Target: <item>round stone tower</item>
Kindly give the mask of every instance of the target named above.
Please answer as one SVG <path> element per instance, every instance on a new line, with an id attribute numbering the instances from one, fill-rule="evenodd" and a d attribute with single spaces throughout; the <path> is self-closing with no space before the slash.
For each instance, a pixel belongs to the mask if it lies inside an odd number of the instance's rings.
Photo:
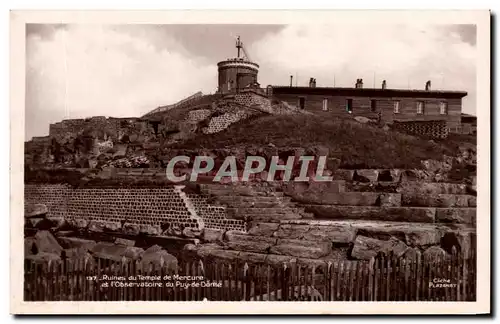
<path id="1" fill-rule="evenodd" d="M 237 92 L 242 89 L 258 86 L 257 78 L 259 65 L 249 60 L 244 49 L 239 37 L 238 38 L 236 43 L 237 53 L 237 57 L 235 58 L 225 60 L 218 63 L 218 92 L 224 94 Z M 245 57 L 240 57 L 241 51 L 245 54 Z"/>

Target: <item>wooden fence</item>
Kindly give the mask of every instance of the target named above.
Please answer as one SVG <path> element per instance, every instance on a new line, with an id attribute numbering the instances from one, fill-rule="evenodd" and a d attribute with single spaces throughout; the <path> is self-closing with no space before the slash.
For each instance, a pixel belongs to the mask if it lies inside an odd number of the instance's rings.
<path id="1" fill-rule="evenodd" d="M 180 260 L 178 265 L 142 264 L 135 262 L 119 262 L 108 260 L 98 260 L 94 262 L 70 261 L 45 264 L 26 263 L 24 289 L 26 301 L 176 301 L 238 301 L 242 300 L 249 301 L 474 301 L 476 297 L 476 270 L 475 253 L 465 259 L 455 253 L 451 257 L 437 258 L 431 261 L 424 260 L 418 255 L 412 260 L 395 258 L 389 255 L 379 255 L 368 262 L 358 261 L 342 261 L 309 265 L 293 263 L 277 265 L 243 263 L 237 260 L 233 262 L 209 260 Z"/>

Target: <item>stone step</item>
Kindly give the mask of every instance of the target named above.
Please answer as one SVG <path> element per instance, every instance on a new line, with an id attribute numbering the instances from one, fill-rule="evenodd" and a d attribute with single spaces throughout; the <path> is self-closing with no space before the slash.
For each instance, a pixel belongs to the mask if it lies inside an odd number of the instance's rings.
<path id="1" fill-rule="evenodd" d="M 236 215 L 233 217 L 237 219 L 247 219 L 248 221 L 257 222 L 279 222 L 282 220 L 296 220 L 304 218 L 300 214 L 296 213 L 291 213 L 289 214 L 241 214 L 237 216 L 239 218 L 236 218 Z"/>
<path id="2" fill-rule="evenodd" d="M 399 193 L 361 192 L 323 192 L 319 194 L 296 194 L 293 200 L 304 204 L 339 205 L 352 206 L 377 206 L 396 207 L 401 205 L 401 194 Z"/>
<path id="3" fill-rule="evenodd" d="M 340 260 L 340 259 L 345 260 L 345 258 L 329 258 L 333 253 L 326 257 L 319 259 L 313 259 L 309 256 L 303 257 L 305 258 L 286 255 L 261 253 L 223 249 L 223 247 L 219 247 L 209 246 L 205 247 L 202 245 L 195 250 L 200 257 L 218 259 L 226 261 L 232 261 L 239 260 L 242 264 L 245 262 L 251 263 L 266 264 L 281 266 L 285 263 L 296 263 L 305 266 L 310 266 L 314 264 L 317 266 L 328 266 L 328 262 L 334 262 Z M 336 248 L 332 248 L 332 252 L 335 252 Z M 344 261 L 344 263 L 351 261 Z"/>
<path id="4" fill-rule="evenodd" d="M 467 184 L 454 183 L 414 181 L 407 181 L 401 183 L 397 190 L 399 192 L 403 194 L 403 200 L 407 197 L 422 195 L 434 196 L 441 194 L 454 194 L 458 195 L 467 194 Z"/>
<path id="5" fill-rule="evenodd" d="M 226 212 L 237 215 L 238 214 L 259 215 L 264 214 L 262 215 L 269 214 L 280 214 L 299 213 L 304 211 L 304 209 L 300 207 L 280 207 L 260 208 L 256 208 L 246 207 L 244 208 L 226 208 Z"/>
<path id="6" fill-rule="evenodd" d="M 294 239 L 278 239 L 276 245 L 270 247 L 269 253 L 273 254 L 290 256 L 315 259 L 319 258 L 324 257 L 330 254 L 332 250 L 332 245 L 330 242 L 310 241 Z"/>
<path id="7" fill-rule="evenodd" d="M 440 207 L 476 207 L 476 196 L 472 195 L 462 194 L 440 194 L 436 195 L 427 195 L 405 196 L 404 199 L 404 206 L 417 206 Z"/>
<path id="8" fill-rule="evenodd" d="M 475 224 L 476 212 L 476 208 L 447 208 L 425 207 L 383 207 L 361 206 L 316 205 L 305 205 L 304 207 L 306 212 L 310 212 L 315 214 L 316 218 L 327 219 L 363 219 L 387 221 L 403 221 L 408 222 L 431 223 L 437 222 L 450 223 Z"/>
<path id="9" fill-rule="evenodd" d="M 245 191 L 249 190 L 255 192 L 265 192 L 277 190 L 273 187 L 264 185 L 261 186 L 257 185 L 252 185 L 230 184 L 223 184 L 211 183 L 209 184 L 199 184 L 200 188 L 203 190 L 208 190 L 227 189 L 231 189 L 235 191 Z"/>
<path id="10" fill-rule="evenodd" d="M 477 212 L 476 208 L 436 208 L 436 221 L 443 223 L 466 224 L 470 224 L 475 225 L 476 223 Z"/>
<path id="11" fill-rule="evenodd" d="M 310 212 L 315 214 L 316 218 L 325 219 L 369 219 L 374 220 L 397 221 L 432 223 L 435 221 L 436 208 L 412 207 L 390 207 L 358 206 L 321 205 L 304 205 L 305 211 Z"/>
<path id="12" fill-rule="evenodd" d="M 276 238 L 253 236 L 231 231 L 225 232 L 224 238 L 225 242 L 224 243 L 225 246 L 232 250 L 251 252 L 263 253 L 267 253 L 269 251 L 270 247 L 275 245 L 277 241 Z"/>
<path id="13" fill-rule="evenodd" d="M 282 197 L 284 196 L 283 192 L 275 192 L 277 191 L 268 192 L 256 191 L 256 192 L 248 190 L 235 190 L 231 188 L 218 188 L 216 189 L 207 189 L 209 190 L 201 189 L 202 193 L 218 196 L 230 196 L 228 195 L 234 196 L 257 197 Z"/>
<path id="14" fill-rule="evenodd" d="M 264 208 L 279 207 L 277 208 L 286 207 L 294 207 L 294 205 L 290 203 L 292 198 L 286 197 L 249 197 L 241 196 L 223 195 L 216 198 L 217 202 L 222 203 L 230 207 L 241 208 Z"/>
<path id="15" fill-rule="evenodd" d="M 445 233 L 454 233 L 460 242 L 467 240 L 468 234 L 475 231 L 475 228 L 469 224 L 432 223 L 421 223 L 417 224 L 409 222 L 376 221 L 362 220 L 282 220 L 279 224 L 271 223 L 252 223 L 248 231 L 248 235 L 253 235 L 288 238 L 311 240 L 329 240 L 335 243 L 349 243 L 354 241 L 355 236 L 360 235 L 382 239 L 388 239 L 391 237 L 395 237 L 406 243 L 409 246 L 424 246 L 436 244 L 440 244 L 441 239 Z M 471 244 L 465 242 L 461 245 Z"/>
<path id="16" fill-rule="evenodd" d="M 302 219 L 300 220 L 282 220 L 279 224 L 271 223 L 268 224 L 275 227 L 281 224 L 308 225 L 328 226 L 332 225 L 339 226 L 348 226 L 346 225 L 357 227 L 370 226 L 393 227 L 412 227 L 422 229 L 433 229 L 438 228 L 442 229 L 463 230 L 475 230 L 475 227 L 468 224 L 435 222 L 433 223 L 423 223 L 415 224 L 415 222 L 395 221 L 370 220 L 358 219 L 333 219 L 329 220 L 325 219 Z M 259 223 L 259 225 L 264 226 L 269 225 L 265 223 Z"/>

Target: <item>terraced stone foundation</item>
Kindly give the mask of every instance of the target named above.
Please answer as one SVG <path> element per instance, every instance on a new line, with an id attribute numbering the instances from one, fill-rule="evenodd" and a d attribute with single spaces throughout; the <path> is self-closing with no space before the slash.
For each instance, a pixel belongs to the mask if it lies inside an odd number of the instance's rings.
<path id="1" fill-rule="evenodd" d="M 26 185 L 25 195 L 28 203 L 43 203 L 47 205 L 49 219 L 64 217 L 77 226 L 96 232 L 111 231 L 135 235 L 143 233 L 153 236 L 162 236 L 196 238 L 201 244 L 185 246 L 199 255 L 227 259 L 238 258 L 253 262 L 306 262 L 345 259 L 367 260 L 379 252 L 392 252 L 402 256 L 411 256 L 432 249 L 433 253 L 450 253 L 453 246 L 466 255 L 472 244 L 476 220 L 476 195 L 465 184 L 449 183 L 437 183 L 409 180 L 404 172 L 337 170 L 333 175 L 338 179 L 328 183 L 291 183 L 280 185 L 265 182 L 224 184 L 199 184 L 199 193 L 185 193 L 183 187 L 169 187 L 150 189 L 73 189 L 59 185 Z"/>
<path id="2" fill-rule="evenodd" d="M 213 198 L 214 202 L 225 206 L 227 211 L 234 217 L 248 221 L 248 233 L 230 231 L 214 233 L 204 244 L 187 247 L 200 255 L 245 260 L 249 262 L 321 262 L 340 259 L 368 260 L 380 252 L 391 252 L 401 257 L 411 257 L 417 254 L 430 255 L 436 251 L 450 253 L 453 246 L 466 255 L 470 249 L 475 232 L 475 195 L 468 193 L 466 185 L 450 183 L 422 183 L 405 178 L 404 173 L 388 172 L 363 172 L 343 170 L 335 173 L 337 179 L 330 183 L 313 183 L 307 184 L 291 183 L 278 188 L 265 183 L 249 185 L 202 185 L 202 191 Z M 364 176 L 369 181 L 361 183 L 354 181 L 356 174 Z M 352 188 L 367 188 L 372 191 L 348 191 Z M 382 173 L 384 181 L 378 181 Z"/>

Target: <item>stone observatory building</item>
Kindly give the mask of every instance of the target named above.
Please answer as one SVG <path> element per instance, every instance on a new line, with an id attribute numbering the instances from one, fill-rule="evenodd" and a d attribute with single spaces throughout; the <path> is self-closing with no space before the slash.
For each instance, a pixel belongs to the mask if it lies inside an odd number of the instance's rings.
<path id="1" fill-rule="evenodd" d="M 260 86 L 257 80 L 259 65 L 256 63 L 251 61 L 248 56 L 239 37 L 238 36 L 236 43 L 237 53 L 237 57 L 225 60 L 218 63 L 218 93 L 224 94 L 238 92 L 239 90 L 251 88 L 259 88 Z"/>

